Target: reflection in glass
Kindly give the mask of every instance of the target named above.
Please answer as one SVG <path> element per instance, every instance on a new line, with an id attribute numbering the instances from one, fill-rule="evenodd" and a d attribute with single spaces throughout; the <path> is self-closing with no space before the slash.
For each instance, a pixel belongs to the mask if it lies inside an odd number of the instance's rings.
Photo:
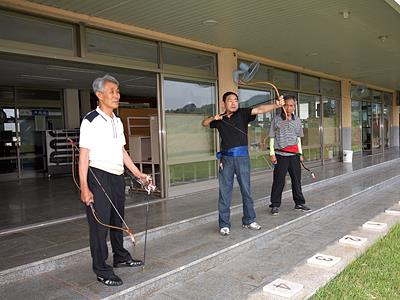
<path id="1" fill-rule="evenodd" d="M 215 135 L 215 131 L 201 126 L 201 122 L 206 116 L 215 115 L 215 85 L 210 83 L 206 83 L 182 81 L 167 79 L 164 83 L 165 113 L 167 146 L 167 161 L 169 176 L 169 185 L 176 185 L 210 179 L 216 177 L 216 160 L 215 156 L 216 150 Z"/>

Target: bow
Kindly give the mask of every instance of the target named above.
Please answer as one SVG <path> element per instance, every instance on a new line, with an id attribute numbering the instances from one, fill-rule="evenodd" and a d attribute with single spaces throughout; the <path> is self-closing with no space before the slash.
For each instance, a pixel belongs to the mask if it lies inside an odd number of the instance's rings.
<path id="1" fill-rule="evenodd" d="M 243 85 L 252 86 L 261 85 L 259 84 L 267 85 L 271 86 L 274 90 L 278 99 L 280 96 L 280 94 L 277 87 L 272 83 L 267 81 L 262 81 L 247 83 L 243 82 L 239 80 L 239 84 Z M 222 117 L 221 121 L 237 130 L 242 133 L 246 136 L 248 136 L 248 134 L 235 126 L 228 122 L 226 122 Z M 310 169 L 306 167 L 303 161 L 300 161 L 303 168 L 310 173 L 310 176 L 314 179 L 316 178 L 315 174 Z M 287 112 L 283 105 L 281 108 L 283 109 L 286 118 Z M 264 102 L 268 102 L 275 99 L 275 97 L 273 98 L 268 99 Z M 219 116 L 224 117 L 228 113 L 224 113 Z M 269 165 L 268 160 L 264 158 L 268 165 Z"/>
<path id="2" fill-rule="evenodd" d="M 280 96 L 280 94 L 277 87 L 272 83 L 267 81 L 262 81 L 247 83 L 245 83 L 239 80 L 239 83 L 243 85 L 252 86 L 260 85 L 260 84 L 264 85 L 268 85 L 272 87 L 274 90 L 278 99 Z M 283 105 L 282 108 L 284 112 L 286 117 L 286 110 Z M 269 101 L 274 99 L 276 98 L 272 98 L 268 100 L 266 101 Z"/>
<path id="3" fill-rule="evenodd" d="M 120 227 L 103 223 L 97 215 L 93 201 L 89 204 L 92 214 L 95 220 L 101 225 L 108 228 L 113 229 L 120 230 L 128 234 L 134 246 L 136 242 L 134 235 L 133 230 L 129 228 L 125 221 L 120 214 L 111 200 L 109 196 L 89 165 L 89 170 L 97 183 L 100 187 L 113 208 L 114 209 L 124 225 L 124 227 Z M 72 174 L 74 182 L 78 189 L 80 190 L 80 187 L 76 179 L 75 170 L 75 149 L 79 152 L 79 148 L 76 146 L 76 142 L 69 138 L 66 138 L 71 145 L 72 151 Z M 131 177 L 135 179 L 138 183 L 142 185 L 148 194 L 156 190 L 156 186 L 153 184 L 150 176 L 146 177 L 147 183 L 145 183 L 141 180 L 136 178 L 131 175 Z"/>

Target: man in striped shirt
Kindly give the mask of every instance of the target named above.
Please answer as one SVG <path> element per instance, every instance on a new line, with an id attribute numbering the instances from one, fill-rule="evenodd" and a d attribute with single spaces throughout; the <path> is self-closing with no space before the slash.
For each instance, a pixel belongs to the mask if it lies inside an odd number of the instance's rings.
<path id="1" fill-rule="evenodd" d="M 301 183 L 301 170 L 300 161 L 303 161 L 301 142 L 301 137 L 304 136 L 300 118 L 294 114 L 297 99 L 293 96 L 284 96 L 286 115 L 283 110 L 281 114 L 276 116 L 272 121 L 270 129 L 270 154 L 272 163 L 275 165 L 273 176 L 273 184 L 271 194 L 271 215 L 279 215 L 279 208 L 281 204 L 282 194 L 285 184 L 285 178 L 288 171 L 291 178 L 293 199 L 295 203 L 295 209 L 306 211 L 311 210 L 305 204 L 305 200 L 302 192 Z"/>

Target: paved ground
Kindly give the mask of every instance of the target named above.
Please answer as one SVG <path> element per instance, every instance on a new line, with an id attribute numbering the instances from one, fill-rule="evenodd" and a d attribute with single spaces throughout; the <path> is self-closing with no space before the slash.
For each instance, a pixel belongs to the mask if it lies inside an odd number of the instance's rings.
<path id="1" fill-rule="evenodd" d="M 394 205 L 396 209 L 400 211 L 400 205 L 397 204 L 400 198 L 400 192 L 398 188 L 399 179 L 389 185 L 354 198 L 348 204 L 336 208 L 330 212 L 310 219 L 308 223 L 284 232 L 272 240 L 258 241 L 256 245 L 232 259 L 196 276 L 189 280 L 161 290 L 148 299 L 154 300 L 163 299 L 245 299 L 252 295 L 259 295 L 251 299 L 271 299 L 271 295 L 267 295 L 261 291 L 263 286 L 293 271 L 297 266 L 306 264 L 306 260 L 317 253 L 324 252 L 328 246 L 337 243 L 340 238 L 359 228 L 365 222 L 375 218 L 377 214 L 382 213 L 385 209 Z M 303 271 L 290 281 L 302 284 L 307 288 L 306 280 L 310 275 Z M 320 270 L 320 278 L 328 276 L 326 270 Z M 361 236 L 367 237 L 369 233 L 363 232 Z M 319 271 L 314 267 L 314 273 Z"/>
<path id="2" fill-rule="evenodd" d="M 232 233 L 229 237 L 222 237 L 217 233 L 216 218 L 216 191 L 156 203 L 150 206 L 152 227 L 163 225 L 206 214 L 189 222 L 154 232 L 149 236 L 147 267 L 143 271 L 128 269 L 116 270 L 126 283 L 122 287 L 108 288 L 96 282 L 90 267 L 90 256 L 88 250 L 82 249 L 85 229 L 84 220 L 76 221 L 76 231 L 67 223 L 56 226 L 58 231 L 52 232 L 54 226 L 3 236 L 0 240 L 2 256 L 0 263 L 4 269 L 52 255 L 52 249 L 59 249 L 63 253 L 68 249 L 79 250 L 71 261 L 63 267 L 57 266 L 51 271 L 6 284 L 1 287 L 8 299 L 47 299 L 52 298 L 95 299 L 107 297 L 117 297 L 129 299 L 135 296 L 141 298 L 150 292 L 184 279 L 189 281 L 159 291 L 154 297 L 177 299 L 224 299 L 241 298 L 280 273 L 287 271 L 310 254 L 356 226 L 380 212 L 393 200 L 389 195 L 399 198 L 394 190 L 377 191 L 384 186 L 398 183 L 400 159 L 396 159 L 384 164 L 351 173 L 351 169 L 358 169 L 362 166 L 373 165 L 372 157 L 352 165 L 338 164 L 318 169 L 319 178 L 330 177 L 348 172 L 347 174 L 332 180 L 315 184 L 305 188 L 306 199 L 317 213 L 305 216 L 302 212 L 294 211 L 291 196 L 286 194 L 280 216 L 271 218 L 265 205 L 265 199 L 259 201 L 257 209 L 258 220 L 263 227 L 262 231 L 256 232 L 241 229 L 241 207 L 234 209 Z M 258 178 L 253 185 L 255 199 L 266 196 L 271 174 L 266 174 L 267 178 Z M 140 206 L 128 210 L 128 222 L 143 220 L 145 206 Z M 339 205 L 323 208 L 372 187 L 377 193 L 372 196 L 371 192 L 365 197 L 348 199 L 343 206 Z M 23 243 L 28 236 L 42 241 L 53 240 L 54 246 L 37 246 L 34 241 L 27 245 Z M 142 242 L 135 250 L 137 256 L 142 256 Z M 375 158 L 376 163 L 386 158 Z M 239 199 L 238 190 L 233 197 Z M 397 153 L 390 158 L 398 157 Z"/>
<path id="3" fill-rule="evenodd" d="M 57 180 L 40 182 L 36 180 L 29 182 L 0 184 L 3 204 L 0 214 L 0 222 L 7 224 L 7 228 L 0 232 L 0 271 L 28 263 L 84 248 L 88 246 L 88 229 L 82 206 L 77 197 L 76 190 L 70 178 L 57 178 Z M 155 228 L 194 217 L 215 212 L 217 205 L 218 190 L 214 188 L 202 192 L 175 198 L 153 202 L 150 206 L 149 223 L 149 228 Z M 400 151 L 386 152 L 384 156 L 371 156 L 356 160 L 351 164 L 336 163 L 314 168 L 318 181 L 350 172 L 398 157 Z M 128 197 L 127 204 L 132 206 L 126 210 L 126 222 L 137 232 L 143 232 L 145 225 L 145 207 L 143 203 L 143 194 L 136 194 L 132 197 Z M 15 220 L 19 225 L 27 225 L 24 221 L 31 220 L 31 216 L 40 211 L 41 221 L 50 220 L 58 215 L 72 218 L 72 220 L 49 226 L 40 227 L 30 230 L 26 230 L 9 233 Z M 252 187 L 253 199 L 259 199 L 269 195 L 272 181 L 272 173 L 268 172 L 253 176 Z M 236 186 L 233 197 L 233 205 L 238 205 L 241 199 L 239 191 Z M 307 173 L 303 173 L 303 185 L 314 182 Z M 285 190 L 290 189 L 290 184 L 286 184 Z M 40 208 L 41 201 L 47 204 Z"/>

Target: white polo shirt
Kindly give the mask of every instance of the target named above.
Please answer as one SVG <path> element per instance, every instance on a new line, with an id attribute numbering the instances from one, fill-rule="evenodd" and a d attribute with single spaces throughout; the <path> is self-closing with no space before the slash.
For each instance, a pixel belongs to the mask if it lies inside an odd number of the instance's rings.
<path id="1" fill-rule="evenodd" d="M 98 107 L 86 115 L 81 124 L 79 145 L 80 147 L 89 149 L 89 166 L 100 169 L 113 174 L 120 175 L 124 173 L 123 154 L 123 148 L 126 143 L 123 127 L 121 120 L 113 114 L 112 118 L 107 115 Z"/>

